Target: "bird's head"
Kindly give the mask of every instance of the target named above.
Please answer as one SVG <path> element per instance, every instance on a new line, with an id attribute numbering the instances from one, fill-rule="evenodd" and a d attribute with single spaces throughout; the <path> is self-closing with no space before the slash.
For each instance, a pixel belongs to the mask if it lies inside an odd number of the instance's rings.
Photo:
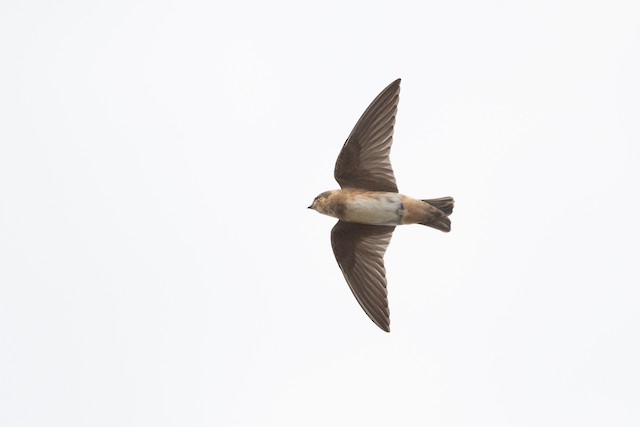
<path id="1" fill-rule="evenodd" d="M 333 191 L 326 191 L 316 196 L 312 203 L 307 209 L 312 209 L 320 213 L 327 214 L 327 211 L 329 198 Z"/>

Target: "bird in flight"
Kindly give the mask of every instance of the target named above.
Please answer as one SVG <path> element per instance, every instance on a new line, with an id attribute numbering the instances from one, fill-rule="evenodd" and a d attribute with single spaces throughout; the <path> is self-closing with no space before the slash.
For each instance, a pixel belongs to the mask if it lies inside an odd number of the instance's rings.
<path id="1" fill-rule="evenodd" d="M 400 89 L 401 80 L 397 79 L 384 89 L 373 101 L 361 116 L 344 144 L 336 162 L 334 176 L 342 189 L 323 192 L 316 197 L 309 208 L 338 219 L 331 232 L 331 244 L 337 262 L 350 288 L 361 307 L 374 323 L 387 333 L 391 330 L 387 295 L 387 284 L 383 258 L 396 225 L 421 224 L 449 233 L 451 226 L 449 216 L 453 211 L 454 201 L 451 197 L 432 199 L 415 199 L 399 193 L 389 157 L 392 141 Z"/>

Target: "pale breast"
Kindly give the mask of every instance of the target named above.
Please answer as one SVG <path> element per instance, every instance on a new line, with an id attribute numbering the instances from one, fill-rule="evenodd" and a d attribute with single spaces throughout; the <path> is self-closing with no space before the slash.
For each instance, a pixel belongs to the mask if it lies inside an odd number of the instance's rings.
<path id="1" fill-rule="evenodd" d="M 396 225 L 400 224 L 404 208 L 400 195 L 396 193 L 376 192 L 368 193 L 352 194 L 344 201 L 345 210 L 342 218 L 346 221 L 365 224 L 380 225 Z"/>

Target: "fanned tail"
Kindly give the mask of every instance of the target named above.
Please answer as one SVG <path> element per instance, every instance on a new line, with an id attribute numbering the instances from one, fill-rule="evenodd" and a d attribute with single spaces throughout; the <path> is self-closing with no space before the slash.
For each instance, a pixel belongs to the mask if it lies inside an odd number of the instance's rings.
<path id="1" fill-rule="evenodd" d="M 445 232 L 449 232 L 451 229 L 451 222 L 448 216 L 452 213 L 454 205 L 454 199 L 451 197 L 442 197 L 444 198 L 430 199 L 421 200 L 440 210 L 445 216 L 436 220 L 425 223 L 419 223 L 439 230 Z"/>

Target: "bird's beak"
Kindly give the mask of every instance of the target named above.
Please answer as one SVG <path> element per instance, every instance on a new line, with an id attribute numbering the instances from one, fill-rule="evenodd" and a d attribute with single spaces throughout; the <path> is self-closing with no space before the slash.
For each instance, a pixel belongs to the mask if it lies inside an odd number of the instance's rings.
<path id="1" fill-rule="evenodd" d="M 308 209 L 312 209 L 312 205 L 311 205 L 306 208 Z"/>

